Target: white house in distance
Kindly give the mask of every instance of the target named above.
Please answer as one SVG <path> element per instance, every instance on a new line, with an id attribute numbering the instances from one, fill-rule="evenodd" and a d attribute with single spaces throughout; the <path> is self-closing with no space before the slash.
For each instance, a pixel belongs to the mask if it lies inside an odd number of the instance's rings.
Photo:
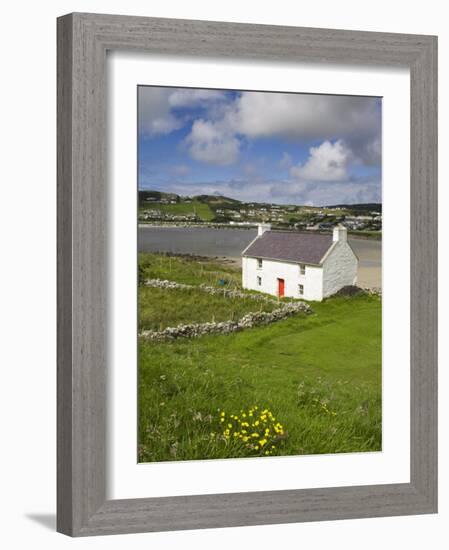
<path id="1" fill-rule="evenodd" d="M 358 259 L 347 240 L 347 229 L 342 226 L 334 227 L 333 234 L 301 233 L 282 231 L 272 231 L 270 224 L 259 224 L 257 236 L 242 253 L 242 280 L 243 288 L 259 291 L 282 297 L 282 296 L 319 301 L 335 293 L 344 286 L 357 284 Z"/>

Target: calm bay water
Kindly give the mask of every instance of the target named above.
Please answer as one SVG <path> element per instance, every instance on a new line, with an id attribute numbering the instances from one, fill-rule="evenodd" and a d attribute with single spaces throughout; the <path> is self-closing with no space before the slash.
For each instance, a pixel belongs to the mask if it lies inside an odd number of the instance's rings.
<path id="1" fill-rule="evenodd" d="M 139 251 L 146 252 L 166 252 L 212 256 L 226 256 L 235 258 L 240 257 L 242 250 L 256 237 L 257 229 L 232 229 L 201 227 L 144 227 L 140 226 L 138 236 Z"/>

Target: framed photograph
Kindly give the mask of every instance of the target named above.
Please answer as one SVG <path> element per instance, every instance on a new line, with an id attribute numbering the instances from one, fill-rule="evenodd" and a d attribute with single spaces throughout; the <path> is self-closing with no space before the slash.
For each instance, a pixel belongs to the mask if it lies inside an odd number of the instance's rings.
<path id="1" fill-rule="evenodd" d="M 71 13 L 58 21 L 58 532 L 78 536 L 431 513 L 437 512 L 437 38 L 426 36 Z"/>

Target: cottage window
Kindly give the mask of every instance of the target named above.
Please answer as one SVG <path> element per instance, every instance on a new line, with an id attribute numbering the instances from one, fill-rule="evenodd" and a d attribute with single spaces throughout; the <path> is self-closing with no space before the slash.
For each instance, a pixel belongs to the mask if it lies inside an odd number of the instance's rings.
<path id="1" fill-rule="evenodd" d="M 299 294 L 301 297 L 304 293 L 304 285 L 301 285 L 300 283 L 299 288 Z"/>
<path id="2" fill-rule="evenodd" d="M 259 275 L 257 278 L 257 285 L 260 286 L 262 285 L 262 279 Z"/>
<path id="3" fill-rule="evenodd" d="M 304 264 L 300 264 L 299 269 L 300 267 L 300 273 L 301 275 L 305 275 L 305 271 L 306 267 Z"/>
<path id="4" fill-rule="evenodd" d="M 262 259 L 257 259 L 257 265 L 258 269 L 261 269 L 262 267 Z"/>

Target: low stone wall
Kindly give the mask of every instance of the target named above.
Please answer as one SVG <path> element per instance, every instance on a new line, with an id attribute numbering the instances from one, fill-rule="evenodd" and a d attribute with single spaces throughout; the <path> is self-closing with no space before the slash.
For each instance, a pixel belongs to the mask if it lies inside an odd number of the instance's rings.
<path id="1" fill-rule="evenodd" d="M 361 287 L 354 285 L 348 285 L 343 287 L 332 296 L 354 296 L 364 294 L 377 297 L 382 298 L 382 290 L 378 288 L 369 288 Z"/>
<path id="2" fill-rule="evenodd" d="M 209 286 L 204 284 L 198 285 L 192 285 L 180 283 L 174 281 L 157 279 L 148 279 L 143 284 L 148 287 L 170 289 L 193 290 L 200 290 L 212 295 L 220 295 L 229 298 L 239 298 L 250 299 L 261 302 L 278 304 L 278 300 L 261 294 L 256 294 L 246 293 L 238 290 L 234 290 Z"/>
<path id="3" fill-rule="evenodd" d="M 203 285 L 196 286 L 183 284 L 165 280 L 152 279 L 145 282 L 145 285 L 157 288 L 178 289 L 198 289 L 211 294 L 221 294 L 227 297 L 246 298 L 278 304 L 278 308 L 270 312 L 250 312 L 237 321 L 230 321 L 182 324 L 175 327 L 169 327 L 161 331 L 144 330 L 139 334 L 143 338 L 154 341 L 173 340 L 179 338 L 190 338 L 210 334 L 226 334 L 257 326 L 266 325 L 286 318 L 298 312 L 309 314 L 313 312 L 310 306 L 303 302 L 279 302 L 263 295 L 249 294 L 236 290 L 220 289 Z"/>

